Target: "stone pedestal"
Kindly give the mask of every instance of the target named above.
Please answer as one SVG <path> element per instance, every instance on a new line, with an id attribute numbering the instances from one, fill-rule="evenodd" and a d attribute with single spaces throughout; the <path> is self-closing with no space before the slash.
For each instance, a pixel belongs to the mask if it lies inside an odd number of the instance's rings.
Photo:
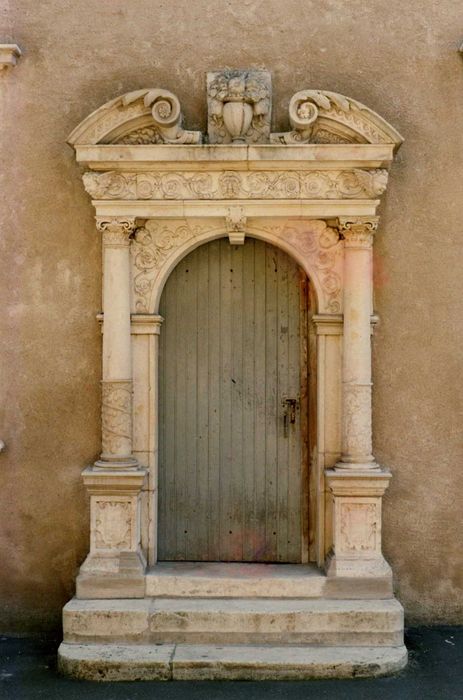
<path id="1" fill-rule="evenodd" d="M 384 470 L 378 470 L 370 473 L 366 470 L 352 471 L 344 471 L 333 469 L 326 472 L 327 485 L 333 500 L 333 550 L 327 559 L 326 572 L 328 577 L 375 579 L 382 579 L 385 585 L 383 592 L 389 590 L 392 595 L 392 573 L 390 567 L 383 557 L 381 549 L 381 513 L 382 497 L 389 484 L 391 474 Z"/>
<path id="2" fill-rule="evenodd" d="M 141 492 L 146 476 L 146 469 L 128 470 L 114 470 L 102 471 L 90 467 L 83 472 L 84 483 L 90 496 L 91 522 L 90 553 L 81 568 L 76 584 L 76 594 L 78 598 L 136 598 L 143 597 L 145 593 L 145 575 L 146 561 L 140 546 L 140 508 Z"/>

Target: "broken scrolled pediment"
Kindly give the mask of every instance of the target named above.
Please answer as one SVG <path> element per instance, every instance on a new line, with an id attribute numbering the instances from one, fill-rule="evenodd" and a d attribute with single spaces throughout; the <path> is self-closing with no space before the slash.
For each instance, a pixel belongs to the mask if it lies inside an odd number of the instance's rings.
<path id="1" fill-rule="evenodd" d="M 305 144 L 309 143 L 320 144 L 352 144 L 359 143 L 370 144 L 393 143 L 397 149 L 404 140 L 398 132 L 376 113 L 358 101 L 337 93 L 319 90 L 304 90 L 296 93 L 291 99 L 289 105 L 289 119 L 292 130 L 287 132 L 270 134 L 270 142 L 276 144 Z"/>
<path id="2" fill-rule="evenodd" d="M 179 100 L 172 92 L 162 89 L 144 89 L 125 94 L 105 104 L 83 120 L 71 134 L 67 142 L 72 145 L 123 144 L 127 145 L 160 144 L 199 144 L 202 140 L 202 132 L 185 130 L 182 125 L 183 117 Z"/>
<path id="3" fill-rule="evenodd" d="M 397 149 L 403 140 L 399 133 L 376 113 L 358 101 L 337 93 L 319 90 L 302 90 L 293 95 L 289 104 L 289 120 L 291 129 L 287 132 L 271 133 L 272 90 L 270 72 L 262 69 L 233 70 L 226 69 L 207 73 L 207 105 L 208 109 L 207 138 L 208 144 L 263 144 L 286 145 L 319 144 L 388 144 Z M 71 134 L 68 141 L 72 146 L 109 144 L 118 145 L 180 144 L 201 144 L 203 139 L 202 132 L 185 130 L 179 99 L 171 91 L 155 88 L 129 92 L 107 103 L 88 116 Z"/>

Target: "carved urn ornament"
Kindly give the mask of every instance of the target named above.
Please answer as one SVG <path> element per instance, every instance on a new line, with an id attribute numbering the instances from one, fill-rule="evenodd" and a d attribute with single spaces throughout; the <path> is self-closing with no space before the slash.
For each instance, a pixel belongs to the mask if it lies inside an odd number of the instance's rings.
<path id="1" fill-rule="evenodd" d="M 265 71 L 243 71 L 233 70 L 208 74 L 209 122 L 215 129 L 212 134 L 209 128 L 210 142 L 225 143 L 246 143 L 248 139 L 256 141 L 260 140 L 260 136 L 270 125 L 270 103 L 271 91 L 269 74 Z"/>

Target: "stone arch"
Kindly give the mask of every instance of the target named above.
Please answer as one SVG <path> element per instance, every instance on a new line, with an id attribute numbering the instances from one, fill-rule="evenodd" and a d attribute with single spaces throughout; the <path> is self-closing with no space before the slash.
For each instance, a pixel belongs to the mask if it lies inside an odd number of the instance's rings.
<path id="1" fill-rule="evenodd" d="M 248 234 L 282 249 L 304 269 L 314 288 L 318 313 L 340 313 L 342 308 L 342 245 L 337 230 L 329 227 L 323 220 L 298 219 L 279 224 L 272 221 L 246 226 Z M 134 312 L 157 314 L 162 291 L 170 274 L 180 260 L 197 247 L 212 240 L 228 236 L 223 226 L 202 222 L 162 222 L 153 220 L 148 222 L 136 233 L 133 255 L 133 300 L 132 307 Z"/>

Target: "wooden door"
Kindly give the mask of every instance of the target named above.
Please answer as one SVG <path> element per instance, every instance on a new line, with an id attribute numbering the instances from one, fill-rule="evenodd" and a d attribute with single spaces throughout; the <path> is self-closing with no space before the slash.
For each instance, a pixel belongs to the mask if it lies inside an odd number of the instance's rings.
<path id="1" fill-rule="evenodd" d="M 163 292 L 160 311 L 164 319 L 160 337 L 159 480 L 158 554 L 160 560 L 278 562 L 307 562 L 307 452 L 302 434 L 306 434 L 306 378 L 307 277 L 286 253 L 264 242 L 247 238 L 243 246 L 232 246 L 226 238 L 196 248 L 174 269 Z M 297 404 L 284 403 L 285 399 L 295 400 Z"/>

